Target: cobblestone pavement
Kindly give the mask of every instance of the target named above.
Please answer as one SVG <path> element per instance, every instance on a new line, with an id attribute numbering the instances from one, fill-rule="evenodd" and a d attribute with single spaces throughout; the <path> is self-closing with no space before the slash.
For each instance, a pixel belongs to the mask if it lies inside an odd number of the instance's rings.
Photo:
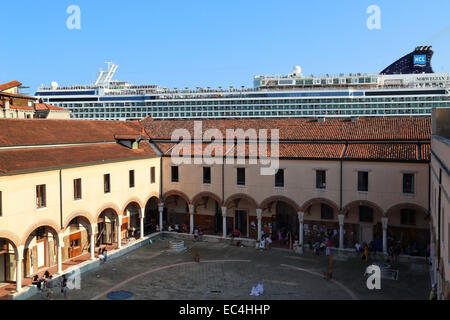
<path id="1" fill-rule="evenodd" d="M 168 238 L 166 237 L 131 252 L 121 257 L 107 262 L 96 269 L 81 274 L 81 290 L 68 290 L 68 299 L 107 299 L 107 291 L 126 290 L 134 294 L 128 299 L 153 299 L 180 300 L 184 299 L 213 300 L 259 300 L 338 299 L 426 299 L 430 288 L 428 266 L 425 262 L 410 260 L 392 266 L 393 270 L 398 270 L 398 280 L 385 278 L 381 278 L 381 290 L 367 290 L 364 271 L 371 262 L 366 262 L 355 256 L 333 254 L 333 281 L 324 280 L 323 273 L 328 270 L 329 261 L 327 256 L 314 257 L 308 252 L 300 255 L 288 250 L 276 249 L 260 251 L 250 247 L 238 247 L 222 242 L 200 242 L 184 241 L 188 250 L 178 253 L 168 251 Z M 264 283 L 264 294 L 257 297 L 249 295 L 253 285 L 260 282 Z M 54 290 L 53 299 L 63 299 L 58 284 Z M 200 263 L 194 262 L 194 253 L 197 248 L 200 254 Z M 44 294 L 37 294 L 30 299 L 46 299 Z"/>

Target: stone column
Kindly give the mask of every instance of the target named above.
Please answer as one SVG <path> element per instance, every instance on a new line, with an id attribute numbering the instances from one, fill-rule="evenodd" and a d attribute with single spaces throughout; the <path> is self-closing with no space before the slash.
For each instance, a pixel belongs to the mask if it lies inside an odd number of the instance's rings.
<path id="1" fill-rule="evenodd" d="M 144 237 L 144 220 L 145 216 L 143 212 L 142 212 L 143 210 L 141 209 L 140 215 L 139 219 L 140 217 L 140 239 L 143 239 Z"/>
<path id="2" fill-rule="evenodd" d="M 163 214 L 164 204 L 162 203 L 161 202 L 158 206 L 159 216 L 159 224 L 160 230 L 162 233 L 163 229 Z"/>
<path id="3" fill-rule="evenodd" d="M 95 234 L 96 224 L 92 224 L 91 226 L 90 235 L 90 260 L 95 260 Z"/>
<path id="4" fill-rule="evenodd" d="M 62 233 L 60 236 L 59 234 L 55 236 L 58 238 L 57 249 L 57 270 L 56 274 L 62 274 L 62 251 L 63 241 L 63 237 Z"/>
<path id="5" fill-rule="evenodd" d="M 258 241 L 262 240 L 261 239 L 262 223 L 262 209 L 257 208 L 256 210 L 257 216 L 257 225 L 258 237 Z"/>
<path id="6" fill-rule="evenodd" d="M 304 225 L 304 212 L 300 211 L 298 213 L 297 211 L 299 223 L 299 244 L 303 251 L 304 241 L 304 229 L 303 231 Z"/>
<path id="7" fill-rule="evenodd" d="M 223 238 L 226 238 L 227 232 L 227 225 L 226 221 L 227 213 L 227 207 L 221 207 L 223 220 Z"/>
<path id="8" fill-rule="evenodd" d="M 338 216 L 339 224 L 339 249 L 344 249 L 344 216 L 343 214 L 339 214 Z"/>
<path id="9" fill-rule="evenodd" d="M 382 217 L 381 220 L 382 224 L 383 236 L 383 253 L 387 254 L 387 232 L 388 218 L 386 217 Z"/>
<path id="10" fill-rule="evenodd" d="M 16 291 L 19 292 L 22 290 L 22 265 L 24 249 L 24 246 L 20 246 L 17 248 L 16 263 Z"/>
<path id="11" fill-rule="evenodd" d="M 193 234 L 194 230 L 194 216 L 195 206 L 191 204 L 189 206 L 190 222 L 190 234 Z"/>
<path id="12" fill-rule="evenodd" d="M 121 231 L 122 217 L 120 216 L 118 216 L 116 222 L 117 220 L 117 239 L 118 249 L 121 249 L 122 246 L 121 241 Z"/>

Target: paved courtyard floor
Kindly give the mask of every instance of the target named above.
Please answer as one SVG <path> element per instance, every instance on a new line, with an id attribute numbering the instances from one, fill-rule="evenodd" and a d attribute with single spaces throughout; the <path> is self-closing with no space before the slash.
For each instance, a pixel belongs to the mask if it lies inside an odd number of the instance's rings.
<path id="1" fill-rule="evenodd" d="M 380 290 L 367 290 L 364 271 L 371 262 L 362 261 L 359 257 L 349 255 L 341 256 L 336 253 L 333 256 L 333 281 L 326 280 L 323 275 L 328 269 L 329 259 L 325 256 L 316 257 L 307 252 L 301 255 L 288 250 L 278 249 L 260 251 L 252 247 L 238 247 L 222 242 L 199 242 L 185 241 L 186 250 L 179 253 L 168 252 L 169 238 L 164 239 L 156 239 L 151 243 L 120 257 L 109 261 L 95 269 L 81 274 L 81 289 L 68 290 L 68 300 L 85 300 L 108 299 L 106 295 L 109 291 L 126 290 L 134 294 L 128 299 L 203 300 L 266 300 L 331 299 L 427 299 L 430 288 L 430 278 L 427 264 L 423 261 L 408 260 L 391 266 L 393 270 L 398 270 L 398 280 L 382 277 Z M 264 294 L 256 297 L 249 295 L 253 286 L 260 282 L 264 284 Z M 56 300 L 64 299 L 57 283 L 52 298 Z M 194 255 L 196 250 L 200 253 L 200 263 L 194 262 Z M 44 294 L 38 294 L 30 298 L 40 300 L 46 299 Z"/>

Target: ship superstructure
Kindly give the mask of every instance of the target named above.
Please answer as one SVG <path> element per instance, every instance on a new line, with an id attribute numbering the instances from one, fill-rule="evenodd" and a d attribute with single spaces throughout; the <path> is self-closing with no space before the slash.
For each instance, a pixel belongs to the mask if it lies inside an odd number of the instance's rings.
<path id="1" fill-rule="evenodd" d="M 44 101 L 71 110 L 73 118 L 88 119 L 121 120 L 139 119 L 149 116 L 156 119 L 229 118 L 284 117 L 335 117 L 429 115 L 433 107 L 450 107 L 450 76 L 446 73 L 434 73 L 431 64 L 433 52 L 430 46 L 418 47 L 386 68 L 379 74 L 363 74 L 308 76 L 303 75 L 300 67 L 296 66 L 290 74 L 274 76 L 254 76 L 254 88 L 220 88 L 172 89 L 162 88 L 156 85 L 136 85 L 123 81 L 112 80 L 118 66 L 109 62 L 107 71 L 100 70 L 98 77 L 93 85 L 62 87 L 53 81 L 50 87 L 41 86 L 35 95 Z"/>

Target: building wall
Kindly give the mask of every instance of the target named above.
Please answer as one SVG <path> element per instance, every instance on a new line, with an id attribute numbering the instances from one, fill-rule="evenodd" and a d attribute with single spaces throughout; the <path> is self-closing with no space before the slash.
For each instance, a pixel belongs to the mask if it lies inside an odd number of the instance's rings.
<path id="1" fill-rule="evenodd" d="M 0 217 L 0 237 L 4 237 L 19 245 L 25 245 L 31 249 L 35 244 L 35 237 L 31 234 L 37 227 L 44 225 L 52 228 L 55 233 L 60 233 L 75 216 L 84 216 L 88 219 L 85 225 L 95 221 L 102 209 L 112 208 L 122 215 L 125 210 L 127 204 L 131 201 L 138 203 L 140 207 L 144 208 L 147 200 L 153 195 L 159 195 L 159 170 L 155 170 L 156 176 L 156 183 L 150 184 L 150 166 L 159 167 L 159 158 L 135 160 L 122 162 L 110 163 L 66 169 L 62 169 L 61 174 L 62 184 L 62 218 L 60 214 L 60 170 L 53 170 L 0 177 L 0 190 L 2 194 L 2 217 Z M 46 184 L 46 206 L 42 208 L 36 208 L 36 185 Z M 82 200 L 74 200 L 74 184 L 73 179 L 82 178 Z M 104 194 L 103 177 L 107 172 L 111 176 L 111 190 L 109 194 Z M 129 188 L 128 171 L 135 169 L 135 188 Z M 64 235 L 68 237 L 69 233 L 66 228 Z"/>
<path id="2" fill-rule="evenodd" d="M 438 285 L 438 291 L 443 298 L 447 293 L 447 299 L 449 299 L 448 295 L 450 278 L 450 181 L 448 169 L 450 168 L 450 140 L 435 136 L 433 136 L 431 144 L 432 153 L 431 162 L 431 191 L 430 195 L 431 199 L 431 215 L 432 219 L 431 224 L 431 241 L 434 245 L 434 249 L 432 253 L 434 271 L 434 280 Z M 440 220 L 439 217 L 439 193 L 440 195 Z M 439 250 L 441 259 L 438 259 L 438 252 L 435 250 Z M 440 227 L 440 244 L 438 237 Z M 438 182 L 441 175 L 441 183 Z"/>

